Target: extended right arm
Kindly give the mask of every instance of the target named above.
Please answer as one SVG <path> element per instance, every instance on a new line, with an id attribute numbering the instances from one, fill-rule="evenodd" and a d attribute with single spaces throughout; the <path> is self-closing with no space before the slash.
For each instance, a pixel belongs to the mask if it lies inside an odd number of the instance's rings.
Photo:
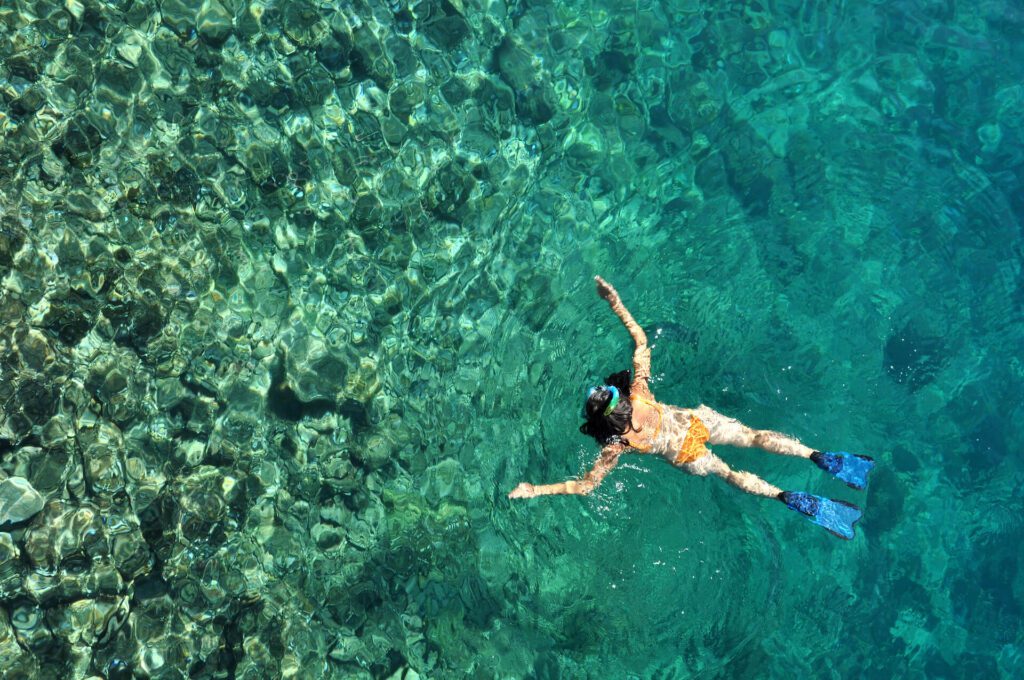
<path id="1" fill-rule="evenodd" d="M 520 484 L 508 494 L 508 498 L 529 498 L 542 495 L 556 495 L 569 494 L 588 495 L 594 491 L 604 478 L 616 465 L 621 454 L 628 448 L 620 442 L 605 445 L 602 449 L 600 457 L 589 472 L 583 478 L 553 484 L 535 485 L 525 482 Z"/>

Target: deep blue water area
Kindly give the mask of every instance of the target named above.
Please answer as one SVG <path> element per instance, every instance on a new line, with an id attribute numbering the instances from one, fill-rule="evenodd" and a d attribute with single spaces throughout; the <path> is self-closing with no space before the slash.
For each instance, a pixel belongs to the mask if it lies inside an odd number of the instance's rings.
<path id="1" fill-rule="evenodd" d="M 1018 678 L 1024 665 L 1024 527 L 1021 522 L 1024 433 L 1024 8 L 1005 0 L 824 2 L 332 0 L 13 0 L 0 7 L 0 660 L 6 677 L 207 678 Z M 508 500 L 518 482 L 558 482 L 587 472 L 599 449 L 577 431 L 586 388 L 631 365 L 631 339 L 594 290 L 595 273 L 612 282 L 653 343 L 653 392 L 663 403 L 710 406 L 755 428 L 782 431 L 817 449 L 868 454 L 877 461 L 867 491 L 853 491 L 806 461 L 743 448 L 714 447 L 726 462 L 781 487 L 854 502 L 865 511 L 853 541 L 838 540 L 779 503 L 745 494 L 718 479 L 690 476 L 653 457 L 627 455 L 593 495 Z"/>

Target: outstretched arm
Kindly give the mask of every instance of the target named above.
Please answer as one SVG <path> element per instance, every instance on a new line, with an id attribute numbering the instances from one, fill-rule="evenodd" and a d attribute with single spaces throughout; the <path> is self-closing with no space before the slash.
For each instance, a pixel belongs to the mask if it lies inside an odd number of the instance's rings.
<path id="1" fill-rule="evenodd" d="M 650 364 L 650 350 L 645 332 L 634 319 L 622 302 L 615 288 L 599 276 L 595 276 L 598 294 L 608 302 L 612 310 L 620 319 L 630 334 L 635 344 L 633 359 L 634 381 L 634 386 L 643 386 L 644 391 L 647 391 L 647 382 L 651 377 Z"/>
<path id="2" fill-rule="evenodd" d="M 621 443 L 607 444 L 602 449 L 600 457 L 591 470 L 581 480 L 569 480 L 565 482 L 543 485 L 533 485 L 525 482 L 520 484 L 508 494 L 509 498 L 528 498 L 543 495 L 566 494 L 573 494 L 588 495 L 600 484 L 603 479 L 616 465 L 621 454 L 627 447 Z"/>

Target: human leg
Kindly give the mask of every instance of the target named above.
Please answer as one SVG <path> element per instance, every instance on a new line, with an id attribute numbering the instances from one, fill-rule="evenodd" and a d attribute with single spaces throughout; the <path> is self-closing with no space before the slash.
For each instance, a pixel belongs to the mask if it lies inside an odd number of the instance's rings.
<path id="1" fill-rule="evenodd" d="M 748 493 L 769 498 L 779 498 L 783 491 L 752 473 L 733 470 L 720 458 L 709 452 L 696 460 L 682 465 L 683 468 L 695 475 L 702 476 L 713 474 L 721 478 L 730 484 Z"/>
<path id="2" fill-rule="evenodd" d="M 706 424 L 710 436 L 708 441 L 713 444 L 723 444 L 744 447 L 756 447 L 772 453 L 794 456 L 809 459 L 822 469 L 837 477 L 852 488 L 862 489 L 866 488 L 868 475 L 874 464 L 873 459 L 867 456 L 842 452 L 823 452 L 817 451 L 803 444 L 796 439 L 775 431 L 753 429 L 734 419 L 721 414 L 706 406 L 702 405 L 693 411 Z"/>
<path id="3" fill-rule="evenodd" d="M 749 472 L 732 470 L 726 463 L 713 453 L 709 452 L 702 457 L 681 466 L 691 473 L 700 476 L 712 474 L 720 477 L 732 485 L 752 494 L 781 501 L 789 508 L 802 514 L 812 521 L 838 537 L 850 540 L 854 535 L 854 526 L 861 516 L 861 510 L 856 506 L 841 500 L 830 499 L 803 492 L 784 491 Z"/>
<path id="4" fill-rule="evenodd" d="M 717 412 L 705 405 L 702 405 L 693 411 L 707 426 L 710 436 L 709 443 L 746 447 L 756 447 L 772 453 L 810 459 L 814 451 L 796 439 L 775 431 L 753 429 L 734 419 Z"/>

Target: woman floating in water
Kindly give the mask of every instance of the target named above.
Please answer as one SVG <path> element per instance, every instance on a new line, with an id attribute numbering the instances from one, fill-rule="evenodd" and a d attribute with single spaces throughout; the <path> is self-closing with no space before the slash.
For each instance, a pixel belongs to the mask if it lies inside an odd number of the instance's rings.
<path id="1" fill-rule="evenodd" d="M 776 432 L 752 429 L 703 405 L 691 410 L 657 402 L 647 386 L 650 375 L 650 351 L 645 333 L 622 303 L 616 290 L 600 277 L 595 277 L 598 294 L 607 301 L 626 327 L 635 343 L 632 383 L 626 370 L 608 377 L 606 385 L 590 388 L 585 406 L 586 421 L 579 431 L 594 438 L 603 446 L 598 461 L 582 479 L 547 485 L 519 484 L 509 495 L 510 499 L 556 494 L 590 494 L 627 451 L 660 454 L 677 467 L 699 476 L 714 474 L 749 493 L 779 500 L 835 535 L 848 540 L 854 536 L 854 526 L 862 514 L 855 505 L 802 492 L 783 491 L 751 473 L 735 471 L 706 448 L 706 443 L 760 448 L 772 453 L 807 458 L 854 489 L 864 489 L 874 462 L 869 457 L 842 452 L 824 453 L 812 449 L 792 438 Z"/>

